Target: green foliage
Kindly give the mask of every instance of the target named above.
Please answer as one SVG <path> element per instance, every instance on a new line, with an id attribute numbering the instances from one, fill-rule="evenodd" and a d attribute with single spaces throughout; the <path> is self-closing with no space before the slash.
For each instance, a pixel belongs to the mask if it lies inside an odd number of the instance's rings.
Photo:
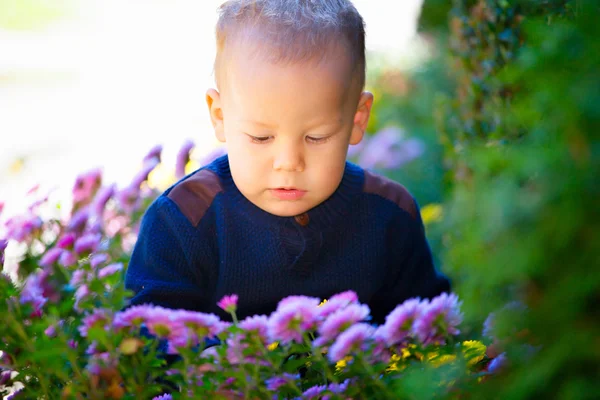
<path id="1" fill-rule="evenodd" d="M 517 2 L 483 0 L 475 2 L 456 1 L 452 13 L 453 73 L 458 85 L 456 95 L 441 102 L 438 123 L 446 153 L 450 187 L 445 208 L 444 261 L 454 279 L 456 289 L 466 301 L 468 318 L 478 319 L 505 302 L 521 299 L 530 309 L 521 340 L 540 350 L 525 356 L 506 347 L 512 366 L 502 379 L 476 388 L 474 395 L 483 398 L 592 398 L 600 392 L 600 353 L 597 340 L 600 335 L 598 308 L 600 301 L 600 278 L 596 248 L 600 231 L 598 210 L 600 146 L 596 132 L 600 129 L 600 81 L 598 5 L 592 1 Z"/>

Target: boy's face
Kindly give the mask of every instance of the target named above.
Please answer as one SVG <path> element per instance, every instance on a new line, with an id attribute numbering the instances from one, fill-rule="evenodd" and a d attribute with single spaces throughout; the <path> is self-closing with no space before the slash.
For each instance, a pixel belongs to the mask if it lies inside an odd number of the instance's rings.
<path id="1" fill-rule="evenodd" d="M 294 216 L 310 210 L 330 197 L 339 185 L 343 175 L 348 146 L 360 142 L 366 128 L 372 103 L 372 95 L 367 92 L 360 93 L 343 49 L 330 49 L 331 56 L 319 63 L 273 64 L 251 55 L 250 50 L 231 48 L 221 84 L 221 93 L 211 88 L 207 93 L 207 102 L 217 138 L 226 143 L 233 180 L 242 194 L 254 204 L 265 211 L 278 216 Z"/>

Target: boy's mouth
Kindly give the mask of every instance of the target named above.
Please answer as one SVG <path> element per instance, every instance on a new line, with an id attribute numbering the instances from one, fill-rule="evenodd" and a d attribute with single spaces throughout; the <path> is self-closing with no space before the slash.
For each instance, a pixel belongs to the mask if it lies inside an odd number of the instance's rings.
<path id="1" fill-rule="evenodd" d="M 283 187 L 279 188 L 275 188 L 270 190 L 273 195 L 277 198 L 281 200 L 285 200 L 292 201 L 301 199 L 305 195 L 306 191 L 291 187 Z"/>

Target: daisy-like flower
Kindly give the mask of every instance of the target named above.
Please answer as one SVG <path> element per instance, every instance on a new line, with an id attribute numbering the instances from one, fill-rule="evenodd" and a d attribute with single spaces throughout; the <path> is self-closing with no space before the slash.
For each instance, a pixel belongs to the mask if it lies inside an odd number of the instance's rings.
<path id="1" fill-rule="evenodd" d="M 431 343 L 445 343 L 445 338 L 450 335 L 456 335 L 461 332 L 456 328 L 462 321 L 463 316 L 460 310 L 461 303 L 455 294 L 443 293 L 433 299 L 422 309 L 421 313 L 414 323 L 413 328 L 414 332 L 417 337 L 423 344 L 427 345 Z"/>
<path id="2" fill-rule="evenodd" d="M 113 263 L 103 268 L 98 271 L 98 277 L 102 279 L 106 277 L 114 274 L 122 270 L 123 268 L 123 264 L 121 263 Z"/>
<path id="3" fill-rule="evenodd" d="M 238 297 L 235 293 L 231 295 L 225 295 L 217 304 L 220 308 L 229 313 L 233 313 L 236 311 L 237 307 Z"/>
<path id="4" fill-rule="evenodd" d="M 269 319 L 269 337 L 271 341 L 279 341 L 284 344 L 292 342 L 303 343 L 303 332 L 315 330 L 317 319 L 317 308 L 319 303 L 319 299 L 302 296 L 292 296 L 293 299 L 288 298 L 283 300 L 279 303 L 278 309 L 273 313 Z"/>
<path id="5" fill-rule="evenodd" d="M 323 323 L 318 330 L 320 336 L 315 340 L 314 344 L 317 346 L 321 346 L 335 339 L 339 334 L 347 329 L 354 324 L 364 320 L 369 316 L 370 310 L 367 305 L 351 304 L 350 305 L 331 314 Z"/>
<path id="6" fill-rule="evenodd" d="M 369 340 L 374 336 L 375 328 L 369 324 L 363 323 L 357 323 L 340 334 L 334 343 L 330 348 L 328 353 L 328 357 L 331 362 L 335 363 L 343 359 L 347 356 L 356 351 L 364 351 Z"/>
<path id="7" fill-rule="evenodd" d="M 239 327 L 255 337 L 258 337 L 263 344 L 267 343 L 268 339 L 268 317 L 264 315 L 254 315 L 256 316 L 248 317 L 239 323 Z"/>
<path id="8" fill-rule="evenodd" d="M 108 329 L 108 325 L 110 320 L 110 316 L 107 310 L 101 309 L 95 309 L 92 314 L 86 316 L 82 321 L 82 325 L 78 329 L 82 337 L 87 337 L 88 331 L 91 328 L 95 326 L 102 326 Z"/>
<path id="9" fill-rule="evenodd" d="M 417 298 L 407 300 L 397 307 L 387 316 L 384 324 L 378 329 L 378 333 L 386 342 L 390 346 L 400 343 L 410 336 L 413 330 L 413 324 L 423 310 L 427 305 L 427 300 L 422 301 Z"/>
<path id="10" fill-rule="evenodd" d="M 168 336 L 170 343 L 173 347 L 180 347 L 195 346 L 206 337 L 214 337 L 220 333 L 225 327 L 218 317 L 213 314 L 208 314 L 183 310 L 176 310 L 171 312 L 170 318 L 172 322 L 171 327 L 171 331 Z"/>
<path id="11" fill-rule="evenodd" d="M 170 337 L 174 338 L 185 333 L 185 328 L 182 323 L 175 319 L 176 311 L 161 307 L 156 306 L 148 309 L 146 316 L 146 325 L 150 333 L 159 337 L 165 338 Z"/>
<path id="12" fill-rule="evenodd" d="M 321 319 L 325 319 L 331 314 L 351 304 L 358 303 L 358 295 L 353 291 L 346 291 L 335 295 L 328 299 L 324 304 L 320 305 L 318 310 L 318 314 Z"/>
<path id="13" fill-rule="evenodd" d="M 131 327 L 136 328 L 140 327 L 146 320 L 148 315 L 150 311 L 154 306 L 146 304 L 142 305 L 138 305 L 130 307 L 123 311 L 116 313 L 115 317 L 113 321 L 113 327 L 118 329 Z"/>

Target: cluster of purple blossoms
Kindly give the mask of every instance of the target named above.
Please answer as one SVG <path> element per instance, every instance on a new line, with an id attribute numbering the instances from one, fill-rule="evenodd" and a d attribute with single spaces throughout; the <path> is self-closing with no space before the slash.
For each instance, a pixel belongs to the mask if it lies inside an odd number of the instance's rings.
<path id="1" fill-rule="evenodd" d="M 460 333 L 457 327 L 462 321 L 463 314 L 459 311 L 461 303 L 455 294 L 443 293 L 430 301 L 417 299 L 409 299 L 397 307 L 387 316 L 384 324 L 378 328 L 377 333 L 389 346 L 403 344 L 409 339 L 418 339 L 423 345 L 436 344 L 443 344 L 448 336 Z"/>
<path id="2" fill-rule="evenodd" d="M 347 389 L 350 383 L 350 379 L 346 379 L 343 383 L 331 383 L 328 385 L 317 385 L 310 388 L 303 392 L 302 399 L 312 399 L 329 400 L 332 396 L 330 395 L 342 395 Z"/>
<path id="3" fill-rule="evenodd" d="M 318 306 L 321 299 L 304 296 L 290 296 L 280 301 L 276 310 L 269 319 L 269 337 L 271 341 L 279 341 L 283 344 L 287 344 L 292 342 L 303 343 L 305 332 L 314 331 L 317 325 L 318 317 Z"/>
<path id="4" fill-rule="evenodd" d="M 266 380 L 265 383 L 268 390 L 273 391 L 277 391 L 282 387 L 288 384 L 292 384 L 295 385 L 300 379 L 300 374 L 293 374 L 285 373 L 280 376 L 276 376 Z"/>

